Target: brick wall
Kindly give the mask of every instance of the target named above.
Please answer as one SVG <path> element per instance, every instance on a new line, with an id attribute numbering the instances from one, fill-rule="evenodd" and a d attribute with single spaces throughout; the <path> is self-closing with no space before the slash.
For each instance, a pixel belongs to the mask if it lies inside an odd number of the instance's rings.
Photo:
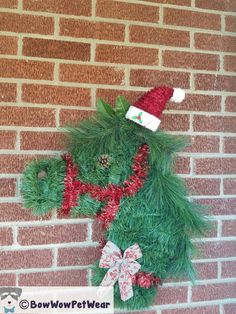
<path id="1" fill-rule="evenodd" d="M 68 122 L 77 121 L 89 115 L 94 110 L 97 96 L 113 103 L 116 95 L 123 94 L 132 102 L 152 86 L 166 84 L 184 88 L 187 92 L 187 99 L 178 106 L 170 104 L 165 112 L 162 125 L 165 129 L 176 134 L 189 134 L 192 139 L 192 146 L 182 153 L 178 163 L 178 171 L 190 186 L 194 199 L 211 206 L 210 212 L 215 223 L 216 229 L 198 246 L 204 254 L 196 257 L 196 265 L 199 272 L 199 279 L 194 287 L 187 281 L 165 283 L 160 290 L 158 302 L 145 314 L 214 313 L 236 314 L 235 296 L 236 286 L 236 243 L 236 200 L 235 196 L 236 188 L 236 141 L 233 136 L 236 129 L 235 105 L 236 95 L 235 71 L 236 57 L 236 43 L 233 32 L 236 28 L 236 0 L 145 0 L 141 1 L 81 0 L 0 0 L 1 11 L 0 16 L 0 143 L 1 147 L 0 164 L 0 241 L 2 246 L 0 256 L 0 285 L 87 285 L 91 279 L 88 267 L 99 256 L 96 247 L 101 232 L 91 219 L 57 219 L 56 214 L 43 220 L 33 217 L 21 204 L 19 189 L 21 174 L 26 164 L 34 158 L 58 154 L 63 148 L 63 136 L 58 129 Z"/>

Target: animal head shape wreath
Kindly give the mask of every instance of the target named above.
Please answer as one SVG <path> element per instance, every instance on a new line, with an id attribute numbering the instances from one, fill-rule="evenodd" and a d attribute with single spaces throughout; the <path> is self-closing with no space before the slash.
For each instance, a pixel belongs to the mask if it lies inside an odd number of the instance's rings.
<path id="1" fill-rule="evenodd" d="M 161 114 L 168 100 L 179 102 L 183 100 L 184 94 L 182 90 L 169 87 L 157 87 L 148 92 L 131 106 L 123 97 L 118 97 L 114 108 L 102 100 L 98 102 L 97 111 L 90 119 L 83 121 L 76 127 L 69 127 L 65 130 L 69 140 L 67 153 L 63 154 L 61 158 L 38 160 L 31 163 L 23 174 L 22 191 L 25 207 L 32 209 L 34 214 L 44 215 L 57 208 L 60 213 L 66 216 L 78 217 L 82 215 L 94 216 L 104 225 L 104 239 L 101 239 L 101 259 L 93 266 L 93 284 L 97 286 L 114 286 L 115 305 L 119 308 L 134 309 L 146 308 L 154 302 L 158 287 L 162 281 L 168 278 L 187 276 L 193 281 L 194 273 L 191 258 L 194 246 L 190 239 L 202 233 L 208 225 L 200 208 L 189 200 L 186 189 L 182 181 L 173 171 L 173 158 L 176 152 L 181 151 L 186 145 L 186 138 L 168 134 L 158 129 Z"/>

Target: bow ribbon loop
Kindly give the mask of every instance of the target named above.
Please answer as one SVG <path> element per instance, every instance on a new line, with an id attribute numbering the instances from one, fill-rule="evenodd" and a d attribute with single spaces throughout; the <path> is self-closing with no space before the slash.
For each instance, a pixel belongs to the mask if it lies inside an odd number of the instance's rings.
<path id="1" fill-rule="evenodd" d="M 119 286 L 120 290 L 121 300 L 125 301 L 129 299 L 133 296 L 132 281 L 132 276 L 140 270 L 141 266 L 135 259 L 142 257 L 142 253 L 138 244 L 134 244 L 134 245 L 126 249 L 122 257 L 121 251 L 112 241 L 108 241 L 102 251 L 102 254 L 99 265 L 100 268 L 107 268 L 109 269 L 106 274 L 102 281 L 101 286 L 112 286 L 118 281 Z"/>

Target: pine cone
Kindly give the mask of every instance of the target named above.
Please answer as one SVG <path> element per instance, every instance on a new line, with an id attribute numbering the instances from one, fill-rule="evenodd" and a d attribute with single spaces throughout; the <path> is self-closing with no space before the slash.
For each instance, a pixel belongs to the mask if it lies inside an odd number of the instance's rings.
<path id="1" fill-rule="evenodd" d="M 99 166 L 105 169 L 109 168 L 111 159 L 109 155 L 104 154 L 102 155 L 98 158 L 98 162 Z"/>

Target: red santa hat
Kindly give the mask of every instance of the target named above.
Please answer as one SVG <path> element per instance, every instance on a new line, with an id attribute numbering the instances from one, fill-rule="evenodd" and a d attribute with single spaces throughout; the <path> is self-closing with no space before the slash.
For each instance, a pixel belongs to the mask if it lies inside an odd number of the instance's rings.
<path id="1" fill-rule="evenodd" d="M 185 93 L 183 89 L 163 86 L 159 87 L 156 87 L 142 96 L 138 101 L 133 104 L 135 105 L 130 106 L 126 114 L 126 118 L 135 122 L 153 131 L 157 130 L 161 121 L 160 118 L 163 111 L 166 105 L 166 102 L 170 100 L 178 103 L 184 100 L 185 96 Z"/>

